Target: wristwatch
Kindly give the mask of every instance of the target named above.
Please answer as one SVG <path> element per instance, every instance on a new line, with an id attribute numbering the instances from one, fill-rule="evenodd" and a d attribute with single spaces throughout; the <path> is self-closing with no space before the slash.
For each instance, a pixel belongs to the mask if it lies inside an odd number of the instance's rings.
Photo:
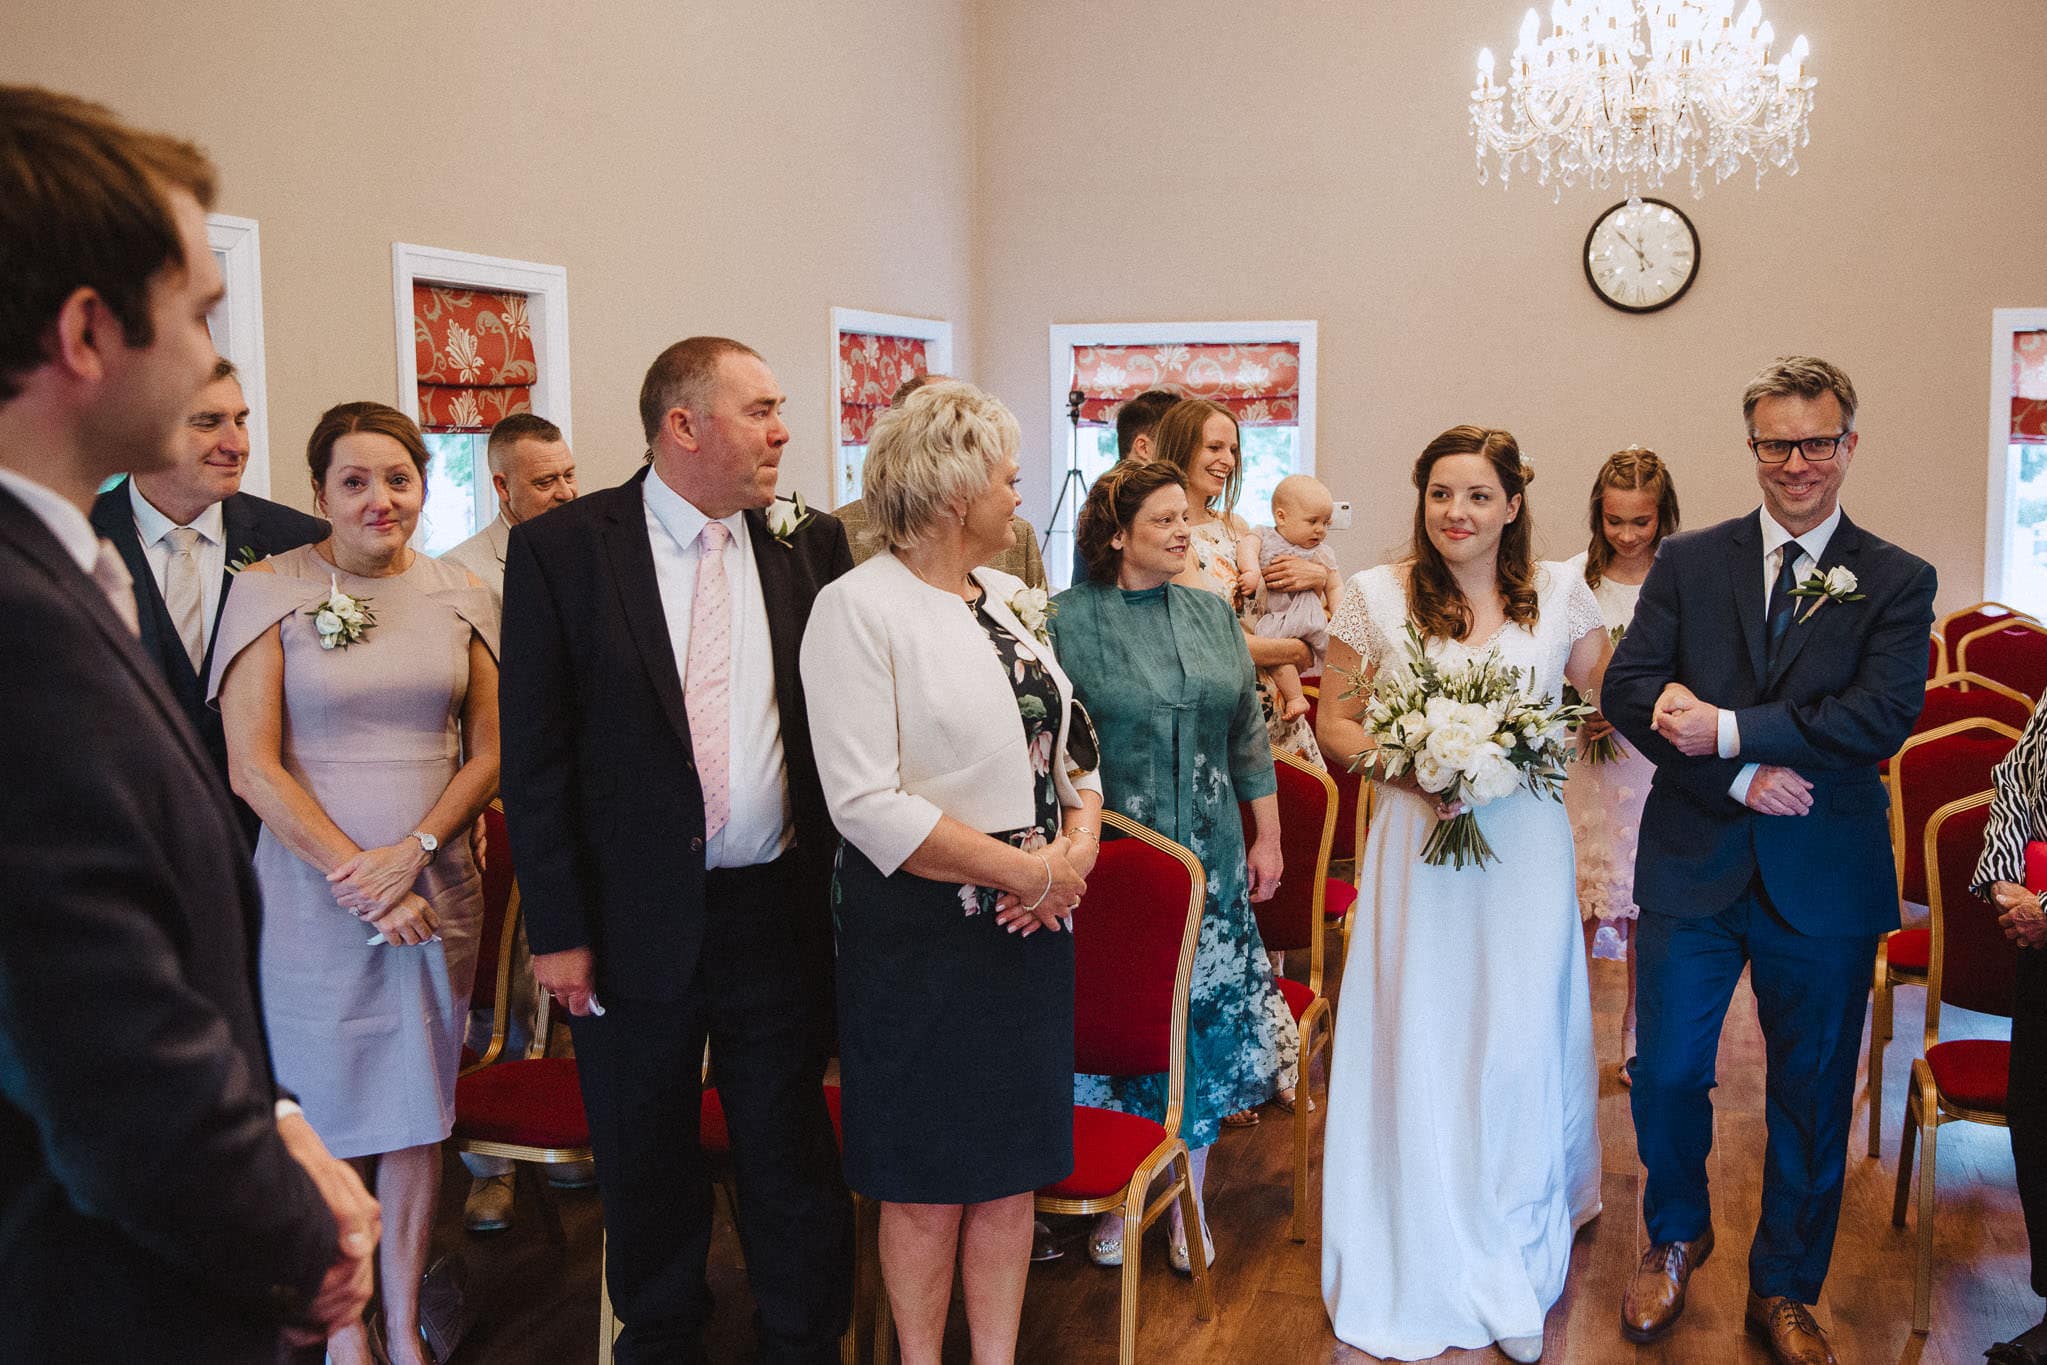
<path id="1" fill-rule="evenodd" d="M 423 830 L 415 830 L 408 837 L 417 840 L 425 852 L 430 861 L 440 845 L 440 841 L 432 834 Z"/>

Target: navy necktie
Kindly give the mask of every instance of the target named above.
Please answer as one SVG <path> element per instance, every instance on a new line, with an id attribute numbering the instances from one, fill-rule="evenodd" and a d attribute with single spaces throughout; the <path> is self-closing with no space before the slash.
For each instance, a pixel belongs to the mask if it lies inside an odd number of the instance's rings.
<path id="1" fill-rule="evenodd" d="M 1796 600 L 1791 593 L 1798 585 L 1795 566 L 1804 551 L 1798 540 L 1790 540 L 1783 546 L 1781 567 L 1775 581 L 1766 615 L 1767 658 L 1773 663 L 1794 619 Z"/>

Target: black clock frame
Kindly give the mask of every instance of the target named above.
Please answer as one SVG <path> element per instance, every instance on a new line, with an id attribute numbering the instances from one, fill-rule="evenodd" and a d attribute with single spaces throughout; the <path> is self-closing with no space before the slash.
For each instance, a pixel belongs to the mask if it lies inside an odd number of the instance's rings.
<path id="1" fill-rule="evenodd" d="M 1691 269 L 1674 294 L 1661 302 L 1645 305 L 1624 304 L 1608 296 L 1600 287 L 1592 272 L 1590 249 L 1599 227 L 1616 212 L 1628 206 L 1629 201 L 1624 199 L 1596 216 L 1581 247 L 1581 263 L 1588 285 L 1600 301 L 1619 311 L 1634 314 L 1652 313 L 1670 307 L 1684 297 L 1698 277 L 1703 259 L 1702 246 L 1696 226 L 1680 207 L 1663 199 L 1640 195 L 1641 203 L 1658 205 L 1674 212 L 1684 225 L 1692 240 L 1694 255 Z"/>

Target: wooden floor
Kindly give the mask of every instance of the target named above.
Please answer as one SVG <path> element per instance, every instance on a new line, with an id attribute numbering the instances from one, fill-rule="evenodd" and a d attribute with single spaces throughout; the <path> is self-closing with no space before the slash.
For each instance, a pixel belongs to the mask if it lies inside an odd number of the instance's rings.
<path id="1" fill-rule="evenodd" d="M 1905 1079 L 1920 1033 L 1924 994 L 1909 988 L 1897 994 L 1897 1035 L 1887 1052 L 1881 1162 L 1866 1158 L 1867 1089 L 1860 1084 L 1840 1232 L 1824 1299 L 1816 1311 L 1845 1365 L 1882 1361 L 1958 1365 L 1980 1361 L 1985 1347 L 2039 1320 L 2006 1132 L 1958 1122 L 1941 1131 L 1933 1331 L 1926 1339 L 1909 1334 L 1913 1230 L 1892 1228 L 1890 1211 Z M 1712 1178 L 1717 1250 L 1692 1283 L 1690 1307 L 1678 1329 L 1655 1347 L 1633 1347 L 1617 1332 L 1618 1301 L 1640 1246 L 1639 1177 L 1626 1093 L 1613 1079 L 1625 982 L 1618 964 L 1596 963 L 1593 970 L 1605 1177 L 1604 1213 L 1580 1234 L 1564 1296 L 1548 1318 L 1546 1360 L 1560 1362 L 1763 1362 L 1768 1358 L 1742 1330 L 1746 1254 L 1758 1207 L 1763 1128 L 1763 1052 L 1752 999 L 1744 983 L 1730 1012 L 1720 1056 Z M 1289 1132 L 1283 1116 L 1269 1112 L 1259 1127 L 1226 1131 L 1209 1166 L 1208 1200 L 1217 1246 L 1218 1314 L 1207 1324 L 1194 1319 L 1192 1286 L 1165 1266 L 1163 1222 L 1146 1241 L 1139 1358 L 1156 1362 L 1322 1362 L 1370 1360 L 1333 1339 L 1320 1299 L 1318 1249 L 1286 1240 Z M 556 1193 L 569 1243 L 556 1249 L 525 1210 L 516 1228 L 491 1240 L 466 1237 L 458 1222 L 465 1177 L 451 1159 L 435 1244 L 464 1253 L 479 1320 L 455 1361 L 497 1365 L 593 1361 L 600 1216 L 594 1193 Z M 1060 1365 L 1114 1362 L 1118 1276 L 1087 1263 L 1079 1222 L 1060 1223 L 1064 1259 L 1032 1268 L 1018 1359 Z M 714 1359 L 739 1361 L 752 1357 L 751 1306 L 735 1240 L 721 1218 L 710 1275 L 719 1302 L 711 1341 Z M 2004 1022 L 1949 1012 L 1942 1036 L 1999 1036 Z M 963 1319 L 955 1308 L 946 1360 L 968 1361 Z M 1445 1360 L 1503 1360 L 1491 1349 L 1447 1354 Z"/>

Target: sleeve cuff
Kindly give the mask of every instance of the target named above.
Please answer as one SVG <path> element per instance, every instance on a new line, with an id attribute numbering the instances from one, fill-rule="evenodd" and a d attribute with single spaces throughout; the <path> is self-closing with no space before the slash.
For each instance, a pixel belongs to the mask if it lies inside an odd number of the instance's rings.
<path id="1" fill-rule="evenodd" d="M 274 1105 L 274 1118 L 279 1121 L 294 1115 L 303 1115 L 302 1106 L 294 1100 L 287 1098 L 279 1098 Z"/>
<path id="2" fill-rule="evenodd" d="M 1740 752 L 1740 738 L 1736 711 L 1727 707 L 1720 707 L 1717 712 L 1717 754 L 1721 759 L 1732 759 L 1738 757 Z M 1745 792 L 1746 780 L 1740 779 L 1741 784 Z M 1752 772 L 1752 767 L 1744 771 Z"/>
<path id="3" fill-rule="evenodd" d="M 1761 765 L 1754 763 L 1744 764 L 1728 789 L 1730 797 L 1738 803 L 1745 805 L 1750 787 Z M 1723 719 L 1732 713 L 1722 710 Z"/>

